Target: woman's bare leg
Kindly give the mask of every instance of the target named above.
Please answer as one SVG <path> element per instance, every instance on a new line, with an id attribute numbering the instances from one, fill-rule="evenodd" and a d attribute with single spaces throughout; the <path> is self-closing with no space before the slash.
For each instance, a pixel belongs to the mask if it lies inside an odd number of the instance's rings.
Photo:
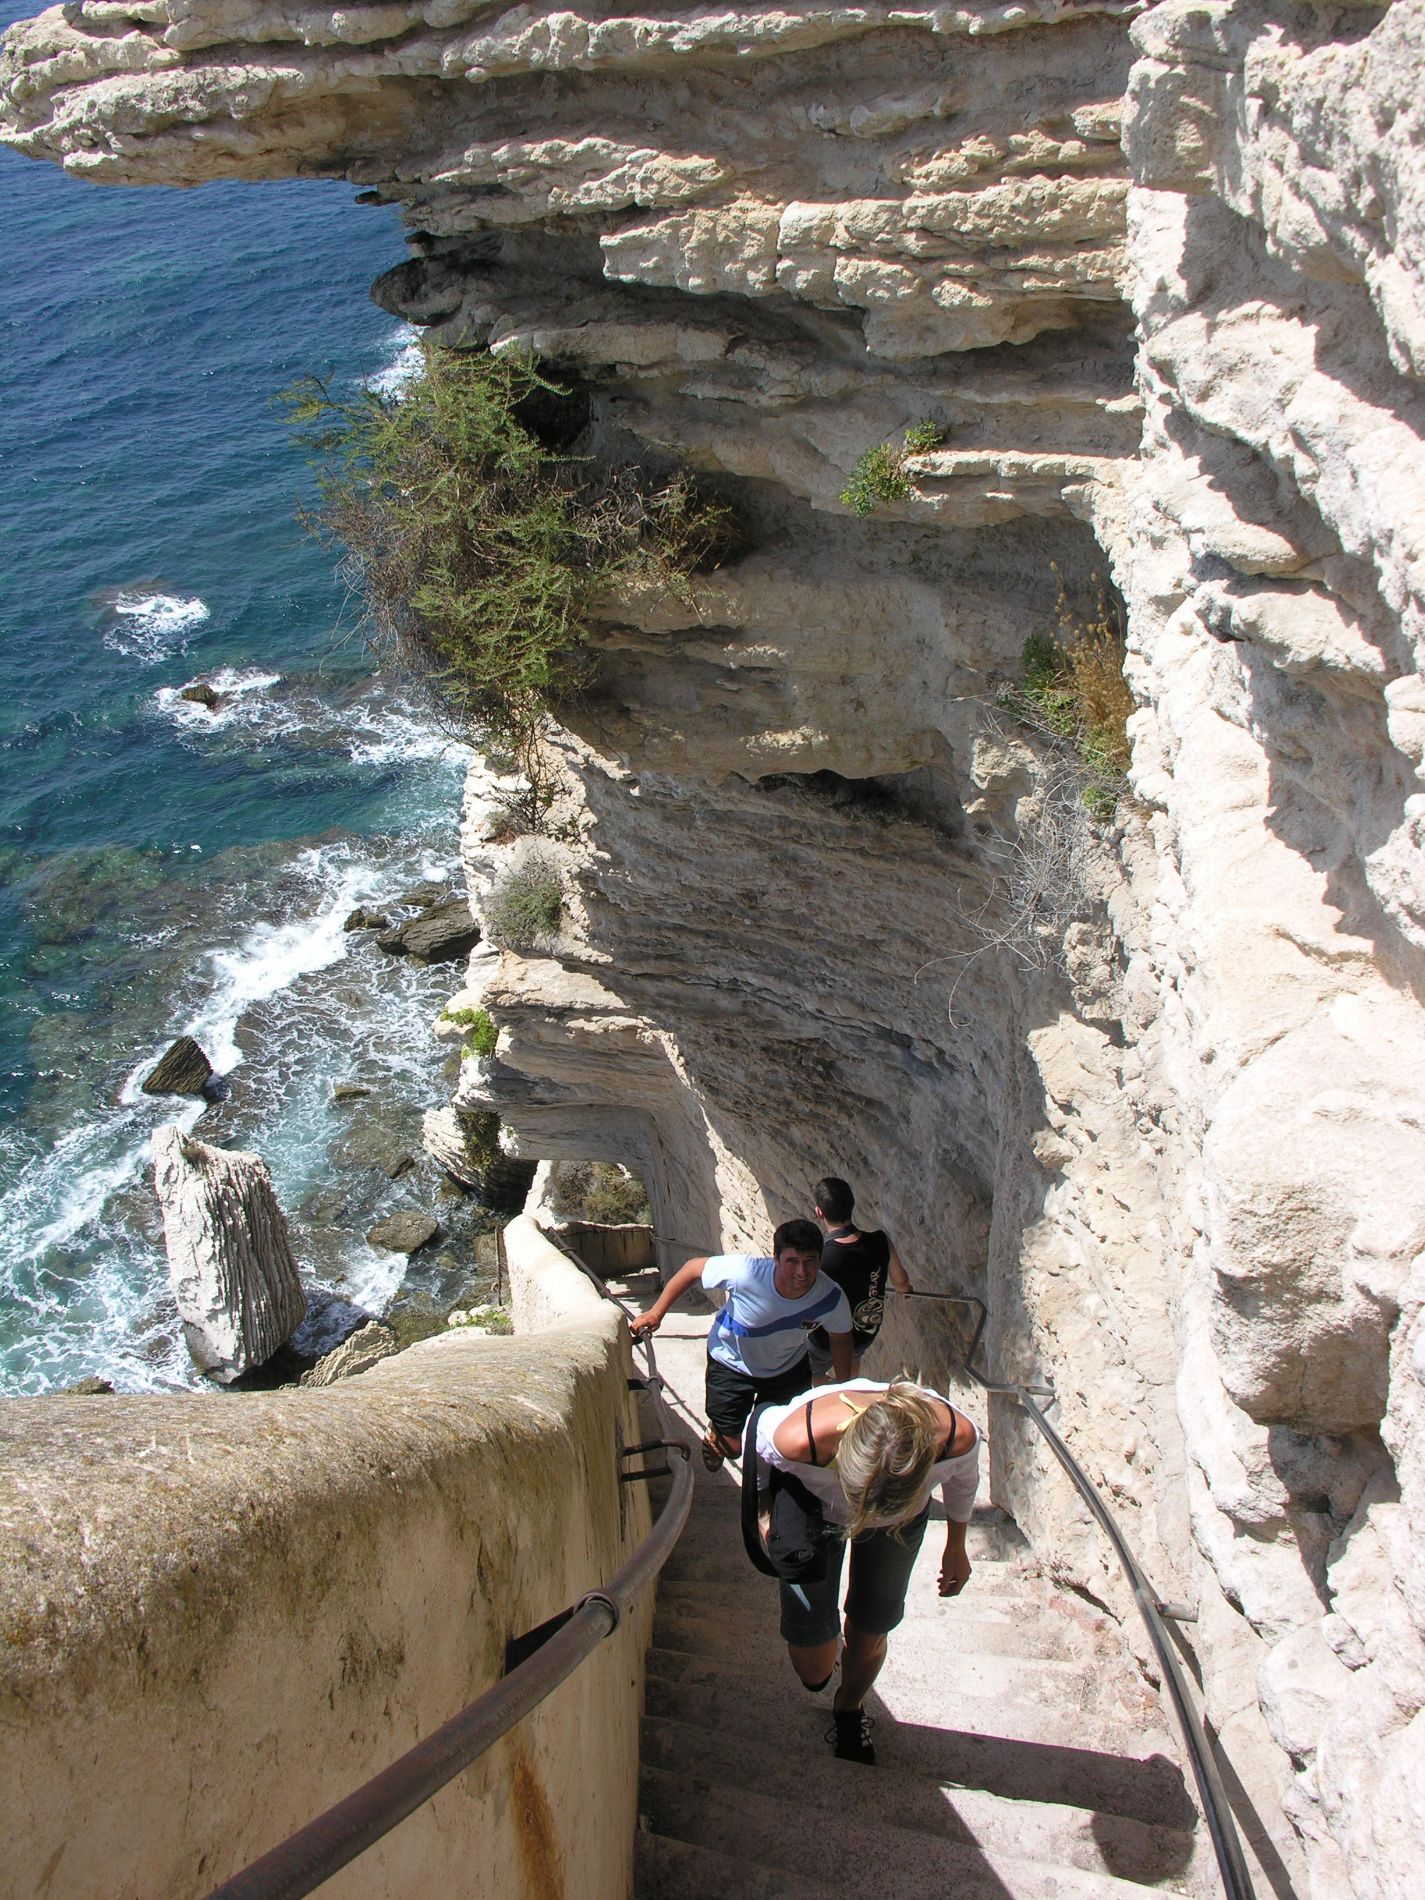
<path id="1" fill-rule="evenodd" d="M 815 1690 L 825 1686 L 834 1671 L 838 1641 L 834 1638 L 825 1643 L 812 1646 L 788 1645 L 789 1658 L 798 1677 L 807 1688 Z"/>
<path id="2" fill-rule="evenodd" d="M 842 1655 L 841 1680 L 834 1699 L 834 1709 L 841 1712 L 859 1709 L 877 1678 L 886 1657 L 888 1638 L 884 1635 L 869 1635 L 857 1629 L 848 1619 L 845 1624 L 845 1645 Z"/>

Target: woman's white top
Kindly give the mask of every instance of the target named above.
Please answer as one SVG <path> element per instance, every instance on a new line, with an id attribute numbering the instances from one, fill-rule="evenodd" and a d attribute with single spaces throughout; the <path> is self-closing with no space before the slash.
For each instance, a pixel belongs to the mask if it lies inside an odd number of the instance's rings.
<path id="1" fill-rule="evenodd" d="M 887 1389 L 886 1382 L 858 1379 L 814 1387 L 786 1404 L 769 1406 L 761 1416 L 756 1450 L 762 1463 L 793 1474 L 822 1502 L 828 1520 L 843 1524 L 848 1518 L 847 1506 L 834 1463 L 819 1466 L 786 1457 L 776 1446 L 774 1435 L 784 1421 L 803 1410 L 810 1400 L 840 1393 L 882 1395 Z M 980 1433 L 976 1427 L 973 1441 L 966 1450 L 934 1463 L 925 1486 L 925 1500 L 938 1484 L 949 1518 L 958 1523 L 969 1523 L 978 1486 Z M 930 1396 L 951 1404 L 942 1394 L 931 1392 Z M 759 1481 L 765 1488 L 766 1476 L 759 1472 Z M 962 1428 L 957 1428 L 957 1441 L 962 1435 Z M 847 1420 L 854 1416 L 848 1407 Z"/>

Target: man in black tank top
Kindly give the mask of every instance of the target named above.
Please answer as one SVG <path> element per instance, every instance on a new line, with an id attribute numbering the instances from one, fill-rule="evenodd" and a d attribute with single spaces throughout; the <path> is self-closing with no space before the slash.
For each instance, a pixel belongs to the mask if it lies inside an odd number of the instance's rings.
<path id="1" fill-rule="evenodd" d="M 825 1177 L 814 1188 L 815 1214 L 825 1230 L 822 1258 L 822 1270 L 845 1291 L 851 1309 L 853 1326 L 853 1368 L 858 1368 L 861 1355 L 874 1340 L 881 1326 L 887 1282 L 898 1295 L 906 1296 L 913 1290 L 891 1238 L 881 1230 L 862 1231 L 853 1223 L 854 1195 L 848 1183 L 837 1177 Z M 831 1369 L 829 1341 L 820 1328 L 809 1335 L 809 1352 L 816 1381 L 824 1381 Z"/>

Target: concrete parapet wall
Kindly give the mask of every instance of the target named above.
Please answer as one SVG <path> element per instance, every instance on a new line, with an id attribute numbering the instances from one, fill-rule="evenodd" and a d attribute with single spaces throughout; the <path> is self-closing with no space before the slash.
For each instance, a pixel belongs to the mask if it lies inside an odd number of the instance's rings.
<path id="1" fill-rule="evenodd" d="M 640 1488 L 617 1485 L 616 1425 L 635 1436 L 618 1315 L 527 1221 L 509 1233 L 517 1311 L 546 1329 L 497 1340 L 463 1333 L 427 1342 L 336 1388 L 268 1395 L 17 1399 L 0 1408 L 0 1775 L 7 1793 L 3 1894 L 170 1900 L 201 1895 L 430 1733 L 501 1674 L 505 1643 L 611 1577 L 647 1528 Z M 337 1900 L 392 1894 L 620 1900 L 630 1892 L 644 1627 L 626 1626 L 486 1757 L 322 1890 Z"/>

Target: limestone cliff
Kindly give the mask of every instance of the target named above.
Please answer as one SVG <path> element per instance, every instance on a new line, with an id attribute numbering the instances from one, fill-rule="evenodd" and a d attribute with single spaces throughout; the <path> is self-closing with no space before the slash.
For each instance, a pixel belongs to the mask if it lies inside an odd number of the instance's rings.
<path id="1" fill-rule="evenodd" d="M 827 1169 L 853 1179 L 921 1285 L 983 1294 L 995 1367 L 1054 1380 L 1064 1427 L 1111 1495 L 1161 1589 L 1199 1606 L 1193 1645 L 1265 1875 L 1327 1894 L 1404 1895 L 1425 1844 L 1425 1610 L 1408 1581 L 1425 1553 L 1425 1014 L 1422 372 L 1425 368 L 1425 0 L 1384 7 L 1234 0 L 745 6 L 275 5 L 268 0 L 83 0 L 10 34 L 3 90 L 11 142 L 103 182 L 341 174 L 407 209 L 412 254 L 377 285 L 380 301 L 449 339 L 527 345 L 591 398 L 590 453 L 686 459 L 737 496 L 752 548 L 685 602 L 623 599 L 608 609 L 593 689 L 556 734 L 568 927 L 549 956 L 476 951 L 468 992 L 500 1025 L 496 1055 L 466 1064 L 460 1102 L 496 1106 L 526 1154 L 618 1157 L 644 1173 L 668 1257 L 765 1236 Z M 1135 799 L 1077 837 L 1055 901 L 1024 911 L 1062 807 L 1031 742 L 993 707 L 1028 635 L 1053 621 L 1059 570 L 1072 591 L 1109 572 L 1127 602 Z M 1118 1586 L 1059 1478 L 1011 1414 L 991 1418 L 996 1492 L 1063 1575 L 1117 1606 Z M 837 499 L 859 454 L 929 416 L 943 445 L 911 461 L 911 493 L 862 522 Z M 483 781 L 467 807 L 468 866 L 477 895 L 510 849 Z M 949 1322 L 895 1310 L 883 1353 L 937 1370 Z"/>

